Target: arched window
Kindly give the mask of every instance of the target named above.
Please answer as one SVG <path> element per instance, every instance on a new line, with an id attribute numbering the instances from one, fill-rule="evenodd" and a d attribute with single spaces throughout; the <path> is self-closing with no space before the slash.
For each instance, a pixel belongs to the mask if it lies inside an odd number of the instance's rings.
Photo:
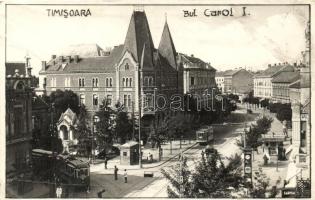
<path id="1" fill-rule="evenodd" d="M 127 62 L 125 65 L 125 70 L 129 70 L 129 64 Z"/>
<path id="2" fill-rule="evenodd" d="M 124 79 L 123 77 L 122 82 L 123 88 L 125 85 L 125 77 Z"/>
<path id="3" fill-rule="evenodd" d="M 125 87 L 129 87 L 128 86 L 129 81 L 128 78 L 126 78 Z"/>
<path id="4" fill-rule="evenodd" d="M 111 88 L 113 84 L 112 83 L 112 78 L 110 78 L 110 86 Z"/>
<path id="5" fill-rule="evenodd" d="M 152 86 L 153 86 L 153 77 L 150 77 L 149 80 L 149 84 L 147 85 Z"/>
<path id="6" fill-rule="evenodd" d="M 129 87 L 132 87 L 132 78 L 130 78 L 129 81 Z"/>

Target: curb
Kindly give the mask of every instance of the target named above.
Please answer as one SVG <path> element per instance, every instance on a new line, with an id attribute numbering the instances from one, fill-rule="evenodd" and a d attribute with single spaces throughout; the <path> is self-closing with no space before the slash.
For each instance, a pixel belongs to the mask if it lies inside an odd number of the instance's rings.
<path id="1" fill-rule="evenodd" d="M 128 171 L 131 170 L 137 170 L 148 169 L 158 167 L 168 162 L 178 156 L 180 153 L 179 153 L 177 154 L 176 154 L 173 156 L 162 162 L 157 164 L 157 165 L 147 167 L 143 167 L 139 169 L 140 168 L 134 168 L 136 169 L 130 168 L 132 169 L 127 169 Z M 184 150 L 181 152 L 185 152 L 190 149 L 199 144 L 197 143 L 194 144 L 188 147 Z M 113 169 L 115 168 L 107 168 L 107 170 Z"/>

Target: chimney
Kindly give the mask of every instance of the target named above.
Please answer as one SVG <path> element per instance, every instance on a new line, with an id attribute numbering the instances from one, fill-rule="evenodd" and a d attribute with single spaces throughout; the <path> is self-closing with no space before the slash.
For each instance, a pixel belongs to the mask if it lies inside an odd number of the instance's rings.
<path id="1" fill-rule="evenodd" d="M 74 62 L 77 63 L 78 63 L 79 59 L 79 55 L 74 55 Z"/>
<path id="2" fill-rule="evenodd" d="M 46 69 L 46 61 L 42 61 L 42 71 L 45 71 Z"/>
<path id="3" fill-rule="evenodd" d="M 268 64 L 268 68 L 272 67 L 271 66 L 271 64 Z"/>
<path id="4" fill-rule="evenodd" d="M 32 69 L 30 65 L 30 60 L 31 58 L 27 56 L 26 57 L 25 65 L 26 73 L 26 77 L 32 76 L 31 75 L 31 69 Z"/>
<path id="5" fill-rule="evenodd" d="M 63 56 L 59 56 L 59 62 L 63 62 L 63 58 L 64 60 Z"/>
<path id="6" fill-rule="evenodd" d="M 276 62 L 274 65 L 275 66 L 277 66 Z"/>
<path id="7" fill-rule="evenodd" d="M 66 58 L 66 62 L 69 63 L 71 63 L 71 56 L 67 56 Z"/>
<path id="8" fill-rule="evenodd" d="M 191 57 L 194 57 L 194 54 L 191 54 Z"/>
<path id="9" fill-rule="evenodd" d="M 55 59 L 56 57 L 56 55 L 52 55 L 51 58 L 51 59 Z"/>

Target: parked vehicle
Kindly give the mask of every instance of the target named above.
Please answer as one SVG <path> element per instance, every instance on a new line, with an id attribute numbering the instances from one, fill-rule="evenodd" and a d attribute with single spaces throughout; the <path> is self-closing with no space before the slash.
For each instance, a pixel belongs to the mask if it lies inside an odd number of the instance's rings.
<path id="1" fill-rule="evenodd" d="M 45 179 L 49 179 L 55 176 L 61 183 L 73 185 L 77 189 L 81 189 L 85 190 L 89 187 L 90 181 L 90 168 L 89 164 L 70 155 L 62 155 L 55 152 L 45 150 L 41 149 L 32 149 L 32 154 L 33 174 Z"/>

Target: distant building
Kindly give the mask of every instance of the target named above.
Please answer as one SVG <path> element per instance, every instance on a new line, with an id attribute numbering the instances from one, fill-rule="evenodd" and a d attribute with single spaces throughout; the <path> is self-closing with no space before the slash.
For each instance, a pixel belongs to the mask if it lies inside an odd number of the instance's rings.
<path id="1" fill-rule="evenodd" d="M 288 64 L 289 63 L 280 63 L 278 64 L 274 64 L 273 66 L 269 64 L 267 69 L 262 72 L 258 74 L 254 77 L 254 96 L 257 97 L 269 99 L 273 98 L 272 97 L 273 91 L 272 84 L 272 80 L 275 76 L 281 72 L 294 72 L 295 70 L 293 66 Z"/>
<path id="2" fill-rule="evenodd" d="M 244 69 L 239 69 L 235 70 L 229 70 L 224 73 L 224 93 L 244 94 L 247 93 L 253 89 L 253 76 L 251 73 Z"/>
<path id="3" fill-rule="evenodd" d="M 32 127 L 32 82 L 31 69 L 29 65 L 28 58 L 25 63 L 5 63 L 6 77 L 6 140 L 6 173 L 7 179 L 26 173 L 29 169 L 31 153 Z"/>
<path id="4" fill-rule="evenodd" d="M 282 71 L 273 77 L 272 81 L 271 79 L 272 85 L 272 100 L 273 102 L 286 103 L 290 103 L 289 86 L 290 84 L 299 79 L 300 75 L 298 71 L 290 72 Z"/>
<path id="5" fill-rule="evenodd" d="M 215 77 L 216 84 L 218 89 L 222 92 L 224 92 L 224 73 L 226 72 L 222 71 L 218 71 L 220 72 L 216 72 Z"/>
<path id="6" fill-rule="evenodd" d="M 189 93 L 190 94 L 195 94 L 201 96 L 207 93 L 211 93 L 211 88 L 216 88 L 215 79 L 215 71 L 216 71 L 210 64 L 205 62 L 200 59 L 193 56 L 193 55 L 189 56 L 184 54 L 180 54 L 179 53 L 178 58 L 179 63 L 181 63 L 183 67 L 183 89 L 184 89 L 183 93 L 185 94 Z"/>

